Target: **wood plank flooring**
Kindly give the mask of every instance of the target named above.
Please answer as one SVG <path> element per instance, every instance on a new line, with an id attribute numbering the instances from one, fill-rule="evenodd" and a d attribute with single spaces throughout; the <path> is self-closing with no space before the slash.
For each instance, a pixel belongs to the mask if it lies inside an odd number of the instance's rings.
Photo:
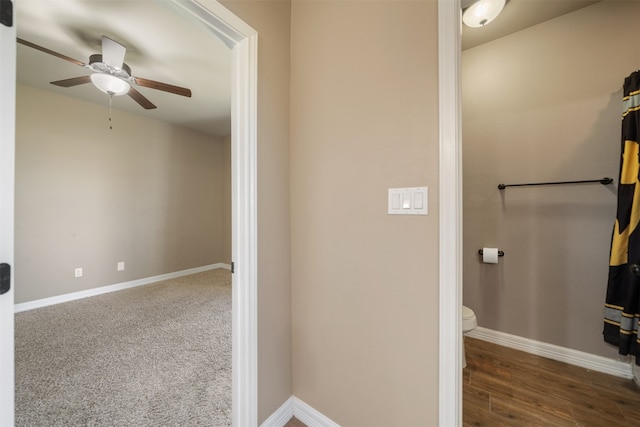
<path id="1" fill-rule="evenodd" d="M 465 343 L 467 366 L 463 371 L 463 427 L 495 427 L 580 426 L 585 427 L 640 426 L 640 390 L 633 381 L 604 374 L 479 340 L 467 337 Z M 285 427 L 307 427 L 294 417 Z"/>
<path id="2" fill-rule="evenodd" d="M 633 381 L 615 377 L 467 337 L 465 343 L 467 366 L 463 372 L 463 422 L 465 427 L 536 426 L 583 426 L 587 427 L 612 426 L 640 426 L 640 391 Z"/>
<path id="3" fill-rule="evenodd" d="M 283 427 L 307 427 L 306 425 L 297 419 L 298 418 L 293 417 L 290 421 L 288 421 L 286 425 Z"/>

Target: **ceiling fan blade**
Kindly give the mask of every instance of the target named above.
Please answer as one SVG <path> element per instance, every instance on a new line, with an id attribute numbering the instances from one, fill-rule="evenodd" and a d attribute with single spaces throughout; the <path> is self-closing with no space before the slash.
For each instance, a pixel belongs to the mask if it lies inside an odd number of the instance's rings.
<path id="1" fill-rule="evenodd" d="M 140 105 L 145 109 L 153 109 L 158 108 L 152 103 L 145 97 L 142 94 L 132 87 L 128 90 L 128 95 Z"/>
<path id="2" fill-rule="evenodd" d="M 68 79 L 51 82 L 49 83 L 57 86 L 66 87 L 70 87 L 91 82 L 91 80 L 90 76 L 83 76 L 79 77 L 71 78 Z"/>
<path id="3" fill-rule="evenodd" d="M 49 54 L 83 67 L 87 64 L 67 56 L 46 48 L 30 42 L 20 38 L 17 38 L 17 42 L 24 45 Z"/>
<path id="4" fill-rule="evenodd" d="M 138 77 L 133 77 L 134 82 L 138 85 L 179 95 L 187 97 L 191 97 L 191 92 L 189 89 L 160 82 L 155 81 Z"/>
<path id="5" fill-rule="evenodd" d="M 122 45 L 115 41 L 105 36 L 102 36 L 102 59 L 104 63 L 112 67 L 117 69 L 121 69 L 123 64 L 126 52 L 126 48 Z"/>

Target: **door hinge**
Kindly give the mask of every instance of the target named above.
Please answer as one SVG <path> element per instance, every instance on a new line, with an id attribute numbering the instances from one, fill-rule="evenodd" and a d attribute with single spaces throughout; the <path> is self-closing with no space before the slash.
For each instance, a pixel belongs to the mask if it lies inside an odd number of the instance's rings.
<path id="1" fill-rule="evenodd" d="M 0 0 L 0 23 L 8 27 L 13 27 L 13 4 L 11 0 Z"/>
<path id="2" fill-rule="evenodd" d="M 11 282 L 11 265 L 4 263 L 0 263 L 0 295 L 5 293 L 10 290 Z"/>
<path id="3" fill-rule="evenodd" d="M 234 262 L 231 262 L 231 273 L 233 274 L 235 271 L 235 266 Z"/>

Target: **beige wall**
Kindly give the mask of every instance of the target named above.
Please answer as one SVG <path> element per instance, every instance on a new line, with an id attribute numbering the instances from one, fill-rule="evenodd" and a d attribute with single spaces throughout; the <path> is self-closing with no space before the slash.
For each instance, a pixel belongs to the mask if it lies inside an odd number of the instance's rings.
<path id="1" fill-rule="evenodd" d="M 232 241 L 231 192 L 232 187 L 231 178 L 231 135 L 230 135 L 222 139 L 223 177 L 222 195 L 224 207 L 225 205 L 229 209 L 223 209 L 222 216 L 222 253 L 221 258 L 222 262 L 229 264 L 232 262 L 232 255 L 231 251 L 232 247 Z"/>
<path id="2" fill-rule="evenodd" d="M 24 302 L 216 263 L 224 261 L 223 212 L 231 207 L 222 197 L 225 174 L 223 144 L 219 139 L 138 116 L 114 110 L 112 131 L 108 129 L 108 108 L 87 103 L 24 86 L 18 85 L 17 93 L 16 166 L 16 303 Z M 85 269 L 83 278 L 73 278 L 76 266 Z M 127 263 L 125 271 L 117 272 L 115 264 L 120 261 Z"/>
<path id="3" fill-rule="evenodd" d="M 290 265 L 289 162 L 289 52 L 291 3 L 287 1 L 232 1 L 221 3 L 258 32 L 258 126 L 257 133 L 258 155 L 257 165 L 258 175 L 258 376 L 258 418 L 261 423 L 284 403 L 292 394 L 291 359 L 291 298 Z"/>
<path id="4" fill-rule="evenodd" d="M 433 1 L 294 1 L 292 7 L 291 66 L 291 185 L 293 360 L 294 395 L 343 426 L 418 426 L 437 425 L 438 379 L 438 151 L 437 4 Z M 429 185 L 429 216 L 387 216 L 387 188 Z"/>
<path id="5" fill-rule="evenodd" d="M 464 303 L 475 311 L 480 326 L 516 335 L 608 357 L 616 357 L 617 351 L 602 342 L 603 307 L 606 290 L 610 241 L 615 212 L 620 150 L 620 120 L 623 79 L 640 66 L 640 46 L 637 33 L 640 2 L 602 2 L 462 53 L 464 177 Z M 497 184 L 565 180 L 597 179 L 606 176 L 614 178 L 617 184 L 606 187 L 599 184 L 571 186 L 508 188 L 499 192 Z M 483 246 L 498 247 L 507 253 L 498 265 L 480 264 L 477 250 Z"/>

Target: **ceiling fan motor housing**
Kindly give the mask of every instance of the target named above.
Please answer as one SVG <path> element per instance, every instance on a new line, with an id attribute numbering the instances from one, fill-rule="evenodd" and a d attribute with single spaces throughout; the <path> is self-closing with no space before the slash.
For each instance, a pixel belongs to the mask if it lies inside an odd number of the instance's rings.
<path id="1" fill-rule="evenodd" d="M 89 66 L 93 71 L 101 73 L 109 74 L 127 81 L 131 78 L 131 69 L 126 63 L 122 63 L 122 68 L 120 69 L 111 66 L 103 62 L 101 54 L 94 54 L 90 56 Z"/>

